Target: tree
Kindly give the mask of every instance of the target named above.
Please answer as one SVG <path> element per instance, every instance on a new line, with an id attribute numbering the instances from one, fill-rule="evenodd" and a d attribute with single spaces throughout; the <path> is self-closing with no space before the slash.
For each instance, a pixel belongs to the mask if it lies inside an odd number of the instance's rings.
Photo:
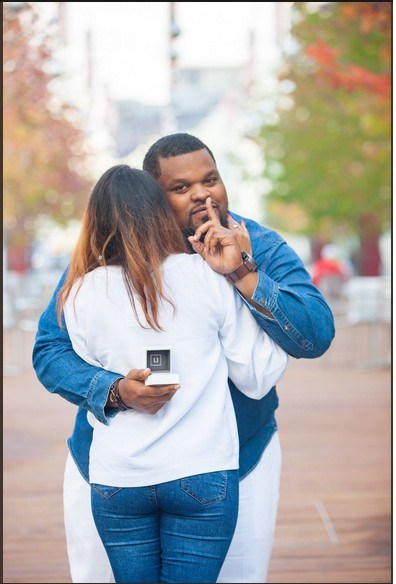
<path id="1" fill-rule="evenodd" d="M 90 181 L 86 173 L 84 134 L 78 125 L 76 111 L 60 99 L 51 89 L 51 85 L 59 76 L 54 55 L 54 39 L 40 29 L 38 15 L 34 8 L 34 3 L 5 3 L 3 20 L 4 36 L 3 48 L 4 122 L 4 222 L 11 267 L 23 271 L 29 268 L 29 249 L 33 239 L 39 217 L 47 214 L 60 223 L 65 223 L 72 217 L 80 214 L 89 194 Z"/>
<path id="2" fill-rule="evenodd" d="M 271 124 L 263 124 L 256 139 L 264 150 L 267 163 L 266 176 L 271 179 L 273 187 L 267 198 L 267 210 L 274 225 L 307 234 L 323 243 L 350 234 L 358 235 L 360 243 L 359 272 L 363 275 L 378 275 L 380 271 L 379 237 L 390 225 L 390 55 L 391 11 L 390 2 L 329 2 L 316 12 L 309 12 L 311 3 L 295 3 L 298 18 L 292 32 L 299 45 L 298 52 L 288 58 L 280 78 L 280 86 L 288 89 L 290 94 L 281 93 L 278 104 L 278 120 Z"/>

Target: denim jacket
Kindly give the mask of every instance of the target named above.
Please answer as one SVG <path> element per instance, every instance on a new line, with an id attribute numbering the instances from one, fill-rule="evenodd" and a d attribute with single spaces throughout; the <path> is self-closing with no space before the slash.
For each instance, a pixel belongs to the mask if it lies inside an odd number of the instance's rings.
<path id="1" fill-rule="evenodd" d="M 328 349 L 335 333 L 333 316 L 321 293 L 312 283 L 311 278 L 297 255 L 276 232 L 261 226 L 256 222 L 231 213 L 239 223 L 243 218 L 251 238 L 252 254 L 259 266 L 257 286 L 251 299 L 271 313 L 272 317 L 268 317 L 245 301 L 261 328 L 293 358 L 315 358 L 320 356 Z M 79 407 L 72 436 L 68 440 L 69 449 L 82 475 L 88 480 L 89 449 L 92 437 L 92 429 L 87 420 L 86 410 L 90 410 L 101 423 L 108 424 L 111 417 L 117 414 L 116 410 L 105 407 L 110 387 L 119 374 L 94 367 L 80 358 L 74 351 L 65 324 L 62 330 L 58 325 L 56 311 L 56 295 L 64 280 L 64 273 L 48 306 L 40 318 L 33 354 L 33 365 L 39 380 L 49 392 L 58 394 Z M 243 395 L 230 380 L 230 389 L 236 414 L 240 445 L 240 478 L 246 476 L 256 465 L 276 429 L 275 411 L 278 406 L 278 399 L 275 386 L 262 400 L 254 400 Z"/>

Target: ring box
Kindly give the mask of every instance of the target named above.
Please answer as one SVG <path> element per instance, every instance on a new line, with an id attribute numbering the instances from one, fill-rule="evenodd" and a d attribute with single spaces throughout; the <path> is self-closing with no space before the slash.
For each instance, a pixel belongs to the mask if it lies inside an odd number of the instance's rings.
<path id="1" fill-rule="evenodd" d="M 145 380 L 145 385 L 160 385 L 179 384 L 179 374 L 172 372 L 171 367 L 171 349 L 166 347 L 151 347 L 145 349 L 145 359 L 146 367 L 151 369 L 151 375 Z"/>

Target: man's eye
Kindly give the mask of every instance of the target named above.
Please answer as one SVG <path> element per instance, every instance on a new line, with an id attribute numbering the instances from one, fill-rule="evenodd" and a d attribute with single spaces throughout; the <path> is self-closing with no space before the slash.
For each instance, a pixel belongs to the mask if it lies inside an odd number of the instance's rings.
<path id="1" fill-rule="evenodd" d="M 174 190 L 172 191 L 179 192 L 183 192 L 186 188 L 186 186 L 184 185 L 178 185 L 172 189 Z"/>
<path id="2" fill-rule="evenodd" d="M 216 181 L 216 179 L 214 178 L 209 178 L 205 180 L 205 183 L 210 184 L 214 184 Z"/>

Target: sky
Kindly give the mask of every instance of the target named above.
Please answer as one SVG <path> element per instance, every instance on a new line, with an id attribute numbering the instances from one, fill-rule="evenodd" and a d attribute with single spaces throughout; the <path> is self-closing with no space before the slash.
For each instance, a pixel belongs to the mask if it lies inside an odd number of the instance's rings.
<path id="1" fill-rule="evenodd" d="M 108 87 L 112 97 L 116 99 L 132 99 L 155 105 L 166 104 L 169 94 L 170 73 L 169 60 L 170 43 L 169 38 L 169 2 L 67 2 L 67 34 L 69 41 L 69 60 L 77 70 L 86 56 L 84 31 L 90 30 L 92 42 L 92 52 L 97 83 Z M 174 44 L 178 57 L 178 65 L 184 67 L 226 67 L 242 65 L 249 59 L 249 34 L 252 29 L 256 30 L 257 52 L 265 58 L 273 51 L 274 37 L 274 2 L 230 2 L 226 4 L 218 2 L 176 2 L 176 20 L 181 32 Z"/>

